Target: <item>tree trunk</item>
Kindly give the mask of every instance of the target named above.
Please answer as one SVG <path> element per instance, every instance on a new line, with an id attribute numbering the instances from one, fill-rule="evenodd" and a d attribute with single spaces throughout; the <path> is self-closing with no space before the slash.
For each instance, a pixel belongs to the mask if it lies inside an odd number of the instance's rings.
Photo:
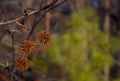
<path id="1" fill-rule="evenodd" d="M 118 13 L 118 34 L 120 31 L 120 19 L 119 10 Z M 120 65 L 117 65 L 117 78 L 120 78 Z M 117 62 L 120 63 L 120 47 L 117 55 Z M 120 8 L 120 4 L 118 2 L 117 7 L 118 8 Z M 120 38 L 119 34 L 118 37 L 119 38 Z"/>
<path id="2" fill-rule="evenodd" d="M 74 5 L 75 11 L 79 11 L 85 8 L 85 2 L 87 1 L 83 0 L 71 0 L 73 7 Z"/>
<path id="3" fill-rule="evenodd" d="M 109 41 L 110 29 L 110 16 L 109 12 L 110 6 L 110 0 L 105 0 L 105 8 L 106 12 L 104 22 L 103 28 L 105 33 L 106 33 L 106 40 Z M 110 76 L 109 78 L 109 75 L 110 73 L 109 68 L 110 70 L 109 65 L 106 65 L 104 69 L 105 81 L 109 81 Z M 107 54 L 106 55 L 110 54 L 109 53 L 109 50 L 107 50 Z"/>
<path id="4" fill-rule="evenodd" d="M 46 13 L 45 22 L 45 31 L 49 31 L 50 29 L 49 30 L 50 26 L 51 14 L 52 13 L 48 12 Z M 47 0 L 47 4 L 49 4 L 51 1 L 52 0 Z"/>

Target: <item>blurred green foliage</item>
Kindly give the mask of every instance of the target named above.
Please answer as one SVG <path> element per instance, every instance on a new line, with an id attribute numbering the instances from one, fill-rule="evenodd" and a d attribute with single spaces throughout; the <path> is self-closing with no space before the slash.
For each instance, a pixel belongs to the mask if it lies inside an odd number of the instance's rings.
<path id="1" fill-rule="evenodd" d="M 65 31 L 65 33 L 61 36 L 54 37 L 52 40 L 52 42 L 48 48 L 41 53 L 39 57 L 33 57 L 31 64 L 33 68 L 42 72 L 44 72 L 49 75 L 47 76 L 49 77 L 58 78 L 58 80 L 56 81 L 104 81 L 104 75 L 102 75 L 102 72 L 106 64 L 107 65 L 112 66 L 114 61 L 113 62 L 113 58 L 110 56 L 109 51 L 113 51 L 117 49 L 114 45 L 115 42 L 113 37 L 111 42 L 111 39 L 107 41 L 107 38 L 104 32 L 101 31 L 99 27 L 99 21 L 100 19 L 95 13 L 92 9 L 87 9 L 83 11 L 78 13 L 74 13 L 72 16 L 71 20 L 67 23 L 67 27 L 69 27 L 69 29 Z"/>

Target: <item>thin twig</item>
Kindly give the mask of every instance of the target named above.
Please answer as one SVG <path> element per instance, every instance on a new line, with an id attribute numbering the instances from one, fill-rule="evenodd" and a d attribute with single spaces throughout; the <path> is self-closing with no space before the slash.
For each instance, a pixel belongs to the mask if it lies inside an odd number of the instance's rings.
<path id="1" fill-rule="evenodd" d="M 39 11 L 41 8 L 42 10 L 43 5 L 44 7 L 45 5 L 46 0 L 41 0 L 40 5 Z"/>
<path id="2" fill-rule="evenodd" d="M 15 23 L 20 20 L 21 20 L 26 17 L 36 13 L 40 11 L 34 11 L 30 12 L 27 16 L 22 16 L 12 20 L 5 22 L 0 23 L 0 26 L 3 25 Z"/>
<path id="3" fill-rule="evenodd" d="M 14 47 L 14 31 L 12 34 L 12 48 L 13 54 L 12 52 L 13 58 L 13 63 L 15 60 L 15 54 L 14 50 L 15 52 Z"/>
<path id="4" fill-rule="evenodd" d="M 27 16 L 24 15 L 24 16 L 19 17 L 15 19 L 4 22 L 0 22 L 0 26 L 4 25 L 11 24 L 23 19 L 24 18 L 34 14 L 42 11 L 43 10 L 45 10 L 54 5 L 58 0 L 56 0 L 54 1 L 48 5 L 45 6 L 38 11 L 33 11 L 27 14 Z"/>
<path id="5" fill-rule="evenodd" d="M 15 63 L 15 56 L 14 43 L 14 32 L 11 33 L 12 41 L 12 53 L 13 51 L 12 55 L 13 59 L 13 63 Z M 15 67 L 13 67 L 13 70 L 11 74 L 11 81 L 13 81 L 13 78 Z"/>
<path id="6" fill-rule="evenodd" d="M 48 7 L 48 9 L 41 15 L 43 16 L 39 16 L 41 17 L 37 20 L 39 21 L 36 21 L 33 25 L 32 29 L 29 34 L 27 39 L 29 39 L 32 34 L 34 30 L 37 26 L 37 25 L 42 19 L 45 15 L 45 14 L 51 10 L 56 8 L 61 5 L 68 0 L 64 0 L 57 4 L 56 4 L 58 0 L 55 0 L 48 5 L 42 8 L 44 9 L 44 8 Z"/>
<path id="7" fill-rule="evenodd" d="M 29 34 L 27 39 L 29 39 L 32 34 L 34 30 L 37 26 L 37 24 L 38 24 L 41 19 L 42 21 L 42 19 L 45 15 L 50 9 L 48 9 L 48 10 L 43 13 L 45 14 L 42 14 L 38 20 L 37 22 L 36 20 L 36 24 L 35 22 Z"/>
<path id="8" fill-rule="evenodd" d="M 0 22 L 4 22 L 5 18 L 5 11 L 3 9 L 1 12 L 1 18 Z"/>

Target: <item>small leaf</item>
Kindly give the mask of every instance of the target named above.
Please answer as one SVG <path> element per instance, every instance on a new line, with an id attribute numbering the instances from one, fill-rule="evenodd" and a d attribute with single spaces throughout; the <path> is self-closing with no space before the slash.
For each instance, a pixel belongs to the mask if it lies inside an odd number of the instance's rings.
<path id="1" fill-rule="evenodd" d="M 0 62 L 0 66 L 6 67 L 5 66 L 7 65 L 5 65 L 1 63 Z"/>
<path id="2" fill-rule="evenodd" d="M 10 30 L 10 32 L 19 33 L 19 31 L 17 30 Z"/>
<path id="3" fill-rule="evenodd" d="M 27 10 L 32 11 L 36 10 L 32 8 L 27 8 Z"/>

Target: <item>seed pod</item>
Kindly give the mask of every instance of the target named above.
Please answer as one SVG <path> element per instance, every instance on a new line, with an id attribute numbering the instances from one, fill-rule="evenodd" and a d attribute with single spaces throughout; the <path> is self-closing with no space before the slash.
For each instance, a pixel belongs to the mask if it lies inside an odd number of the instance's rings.
<path id="1" fill-rule="evenodd" d="M 22 56 L 21 56 L 17 58 L 16 58 L 15 62 L 15 66 L 16 66 L 18 70 L 22 71 L 27 69 L 28 67 L 28 62 L 27 58 L 26 58 Z"/>
<path id="2" fill-rule="evenodd" d="M 23 52 L 27 54 L 30 54 L 35 51 L 35 43 L 33 41 L 29 40 L 25 40 L 25 42 L 24 40 L 21 46 Z"/>
<path id="3" fill-rule="evenodd" d="M 46 45 L 46 46 L 50 43 L 51 39 L 51 36 L 49 32 L 43 31 L 45 32 L 41 32 L 39 36 L 39 40 L 42 45 Z"/>

